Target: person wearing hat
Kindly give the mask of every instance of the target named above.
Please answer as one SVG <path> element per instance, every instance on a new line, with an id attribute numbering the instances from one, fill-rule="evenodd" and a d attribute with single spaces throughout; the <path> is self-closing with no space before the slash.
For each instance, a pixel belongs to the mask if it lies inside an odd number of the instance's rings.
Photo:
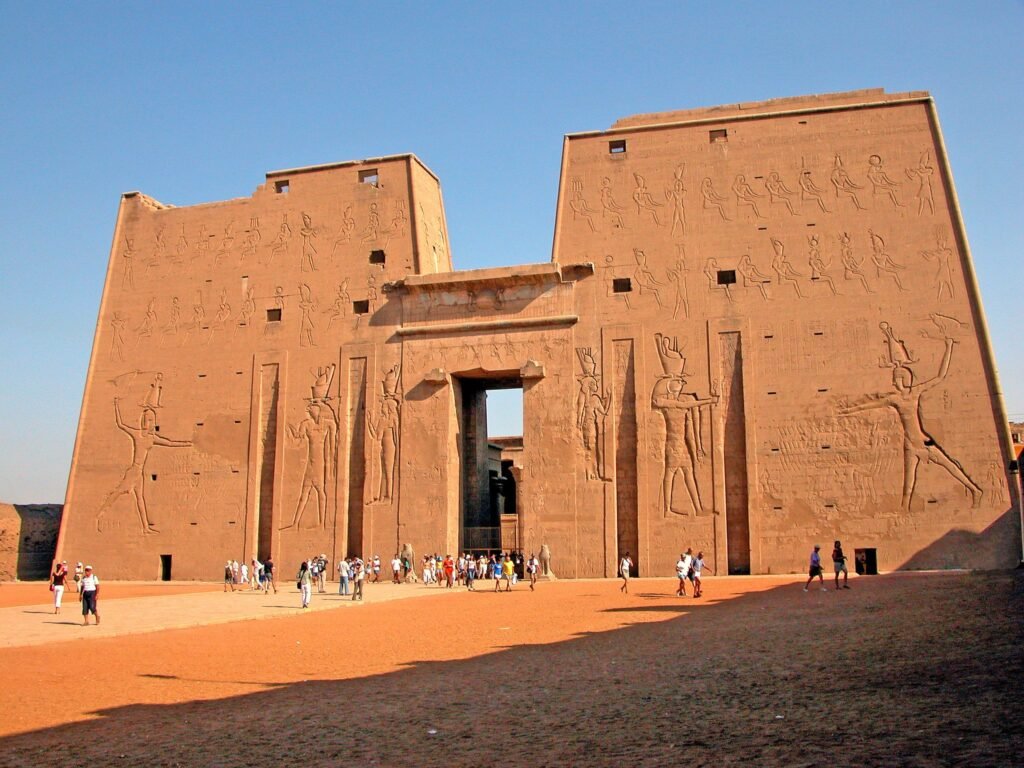
<path id="1" fill-rule="evenodd" d="M 821 591 L 825 592 L 829 591 L 824 586 L 820 554 L 820 545 L 815 544 L 810 557 L 809 572 L 809 577 L 806 583 L 803 591 L 807 592 L 808 588 L 815 577 L 817 577 L 821 586 Z"/>
<path id="2" fill-rule="evenodd" d="M 84 574 L 83 563 L 79 561 L 76 564 L 74 572 L 73 581 L 76 592 L 80 592 L 80 583 Z"/>
<path id="3" fill-rule="evenodd" d="M 94 574 L 93 569 L 91 565 L 86 565 L 81 583 L 80 600 L 82 604 L 83 625 L 89 625 L 89 614 L 92 613 L 95 618 L 96 625 L 100 624 L 100 618 L 97 607 L 99 580 Z"/>

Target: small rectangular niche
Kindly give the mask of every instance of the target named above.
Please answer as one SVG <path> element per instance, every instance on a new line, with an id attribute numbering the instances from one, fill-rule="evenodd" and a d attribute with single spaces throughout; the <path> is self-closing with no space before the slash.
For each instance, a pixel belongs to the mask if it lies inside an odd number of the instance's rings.
<path id="1" fill-rule="evenodd" d="M 776 453 L 780 452 L 780 448 L 776 447 L 772 447 L 771 450 L 771 452 Z"/>
<path id="2" fill-rule="evenodd" d="M 369 314 L 369 300 L 358 300 L 353 302 L 353 313 L 359 315 Z"/>
<path id="3" fill-rule="evenodd" d="M 723 143 L 728 141 L 728 134 L 727 129 L 714 129 L 709 131 L 709 143 Z"/>
<path id="4" fill-rule="evenodd" d="M 831 445 L 827 444 L 823 445 L 821 447 L 822 450 L 829 450 L 831 449 Z"/>
<path id="5" fill-rule="evenodd" d="M 736 283 L 736 270 L 718 270 L 717 275 L 717 285 L 731 285 Z"/>
<path id="6" fill-rule="evenodd" d="M 766 393 L 770 396 L 774 396 L 777 395 L 777 391 L 769 391 Z"/>
<path id="7" fill-rule="evenodd" d="M 824 336 L 824 332 L 822 331 L 814 331 L 813 334 L 815 336 Z"/>
<path id="8" fill-rule="evenodd" d="M 193 472 L 192 475 L 197 477 L 200 476 L 200 472 L 196 471 L 197 472 Z"/>
<path id="9" fill-rule="evenodd" d="M 760 231 L 767 231 L 768 227 L 763 225 L 762 226 L 758 226 L 757 229 Z"/>
<path id="10" fill-rule="evenodd" d="M 819 393 L 826 393 L 829 391 L 828 388 L 818 388 L 817 391 Z"/>
<path id="11" fill-rule="evenodd" d="M 151 474 L 151 481 L 156 482 L 158 477 L 158 475 L 156 474 Z"/>
<path id="12" fill-rule="evenodd" d="M 369 259 L 369 263 L 373 265 L 384 265 L 386 262 L 386 255 L 384 250 L 377 249 L 370 252 Z"/>
<path id="13" fill-rule="evenodd" d="M 282 308 L 272 308 L 266 310 L 266 314 L 267 322 L 280 322 L 282 318 Z"/>
<path id="14" fill-rule="evenodd" d="M 379 174 L 377 169 L 368 169 L 359 171 L 358 176 L 359 182 L 362 184 L 367 184 L 374 187 L 379 187 Z"/>
<path id="15" fill-rule="evenodd" d="M 799 126 L 800 125 L 807 125 L 808 123 L 809 122 L 805 120 L 802 120 L 798 121 Z"/>
<path id="16" fill-rule="evenodd" d="M 196 427 L 202 427 L 204 426 L 204 422 L 196 422 Z"/>
<path id="17" fill-rule="evenodd" d="M 274 187 L 275 193 L 280 194 L 287 194 L 290 189 L 290 184 L 289 180 L 285 179 L 286 180 L 279 180 L 275 182 Z"/>
<path id="18" fill-rule="evenodd" d="M 236 375 L 243 375 L 244 372 L 240 370 L 235 371 Z"/>
<path id="19" fill-rule="evenodd" d="M 782 511 L 784 507 L 780 506 L 773 506 L 773 511 Z"/>
<path id="20" fill-rule="evenodd" d="M 764 337 L 764 339 L 769 340 L 773 339 L 775 335 L 771 334 L 765 334 Z"/>
<path id="21" fill-rule="evenodd" d="M 625 293 L 632 292 L 631 278 L 626 277 L 624 278 L 613 278 L 612 283 L 613 293 Z"/>
<path id="22" fill-rule="evenodd" d="M 240 419 L 236 419 L 235 421 L 234 419 L 234 424 L 240 424 L 242 423 Z"/>
<path id="23" fill-rule="evenodd" d="M 806 226 L 809 227 L 814 227 L 817 225 L 814 223 L 807 223 Z"/>
<path id="24" fill-rule="evenodd" d="M 828 509 L 833 509 L 835 508 L 835 504 L 833 503 L 828 503 L 823 506 Z"/>
<path id="25" fill-rule="evenodd" d="M 160 426 L 156 424 L 154 428 L 156 432 L 159 432 L 160 430 Z"/>
<path id="26" fill-rule="evenodd" d="M 190 525 L 192 526 L 196 526 L 199 524 L 196 522 L 190 522 Z"/>
<path id="27" fill-rule="evenodd" d="M 206 378 L 207 376 L 207 374 L 203 373 L 198 373 L 197 376 L 199 378 Z"/>
<path id="28" fill-rule="evenodd" d="M 608 152 L 613 155 L 626 154 L 626 140 L 622 139 L 614 140 L 609 141 L 609 147 Z"/>

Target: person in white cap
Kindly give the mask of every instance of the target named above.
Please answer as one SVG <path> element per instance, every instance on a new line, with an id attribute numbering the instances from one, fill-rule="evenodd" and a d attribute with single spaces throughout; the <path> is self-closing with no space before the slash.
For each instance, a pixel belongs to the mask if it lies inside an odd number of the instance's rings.
<path id="1" fill-rule="evenodd" d="M 84 571 L 82 562 L 77 562 L 75 568 L 73 578 L 74 587 L 76 592 L 80 592 L 80 583 L 82 579 Z"/>
<path id="2" fill-rule="evenodd" d="M 809 571 L 809 577 L 806 583 L 803 591 L 807 592 L 808 588 L 815 577 L 817 577 L 821 586 L 821 591 L 825 592 L 829 591 L 824 586 L 820 554 L 820 545 L 815 544 L 812 552 L 810 556 Z"/>
<path id="3" fill-rule="evenodd" d="M 83 625 L 89 625 L 89 614 L 92 613 L 95 618 L 95 622 L 98 626 L 100 619 L 97 606 L 99 581 L 97 576 L 95 576 L 91 565 L 86 565 L 84 571 L 85 574 L 81 582 L 80 600 L 82 604 Z"/>

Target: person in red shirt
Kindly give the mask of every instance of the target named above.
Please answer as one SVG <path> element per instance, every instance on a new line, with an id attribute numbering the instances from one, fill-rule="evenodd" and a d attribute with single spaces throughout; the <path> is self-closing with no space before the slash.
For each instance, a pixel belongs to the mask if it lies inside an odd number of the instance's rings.
<path id="1" fill-rule="evenodd" d="M 450 554 L 447 554 L 443 562 L 443 570 L 445 575 L 447 588 L 452 588 L 454 585 L 454 580 L 455 562 Z"/>

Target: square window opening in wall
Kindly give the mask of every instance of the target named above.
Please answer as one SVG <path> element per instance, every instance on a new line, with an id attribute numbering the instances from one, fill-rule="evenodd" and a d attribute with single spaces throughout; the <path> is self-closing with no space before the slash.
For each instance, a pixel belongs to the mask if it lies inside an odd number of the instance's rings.
<path id="1" fill-rule="evenodd" d="M 613 293 L 625 293 L 632 292 L 631 278 L 626 277 L 624 278 L 613 278 L 612 283 Z"/>
<path id="2" fill-rule="evenodd" d="M 374 187 L 379 187 L 379 174 L 377 169 L 360 170 L 358 176 L 360 183 L 370 185 Z"/>
<path id="3" fill-rule="evenodd" d="M 384 250 L 371 250 L 369 257 L 369 263 L 375 265 L 384 265 L 386 261 L 386 255 Z"/>
<path id="4" fill-rule="evenodd" d="M 271 309 L 267 309 L 266 312 L 267 322 L 280 322 L 282 318 L 282 308 L 273 308 Z"/>
<path id="5" fill-rule="evenodd" d="M 728 134 L 727 129 L 714 129 L 709 131 L 709 143 L 723 143 L 728 141 Z"/>
<path id="6" fill-rule="evenodd" d="M 736 283 L 736 270 L 718 270 L 717 275 L 717 284 L 722 285 L 731 285 Z"/>
<path id="7" fill-rule="evenodd" d="M 369 313 L 369 300 L 358 300 L 353 302 L 353 313 L 357 315 L 363 315 Z"/>
<path id="8" fill-rule="evenodd" d="M 287 194 L 290 189 L 290 184 L 289 180 L 277 180 L 274 185 L 275 192 L 278 194 Z"/>
<path id="9" fill-rule="evenodd" d="M 621 139 L 619 140 L 615 140 L 609 141 L 609 154 L 616 155 L 626 153 L 626 140 Z"/>

